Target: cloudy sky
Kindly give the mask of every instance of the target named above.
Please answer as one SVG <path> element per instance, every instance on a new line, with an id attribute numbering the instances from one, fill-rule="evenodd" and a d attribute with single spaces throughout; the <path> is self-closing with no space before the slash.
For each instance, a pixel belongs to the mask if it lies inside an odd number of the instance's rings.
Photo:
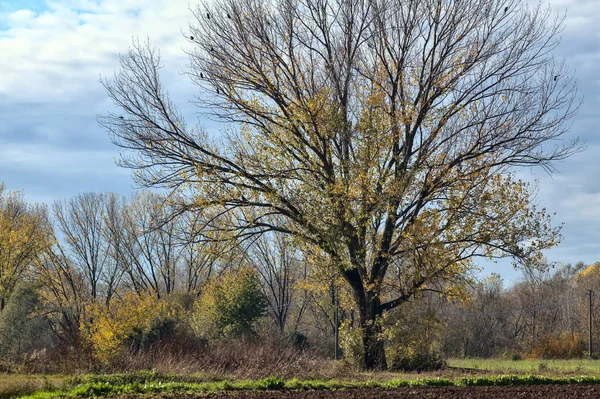
<path id="1" fill-rule="evenodd" d="M 187 60 L 183 50 L 189 45 L 183 35 L 192 17 L 187 0 L 0 0 L 0 180 L 10 190 L 23 190 L 28 201 L 50 203 L 57 199 L 68 198 L 85 191 L 130 193 L 134 190 L 128 171 L 119 168 L 113 163 L 119 152 L 96 122 L 96 116 L 113 108 L 99 82 L 101 76 L 110 76 L 118 67 L 118 54 L 126 51 L 133 37 L 148 37 L 162 52 L 164 68 L 163 80 L 173 98 L 187 115 L 193 116 L 193 107 L 186 102 L 195 94 L 195 88 L 181 72 L 185 70 Z M 548 2 L 557 13 L 566 13 L 565 31 L 556 57 L 566 59 L 579 80 L 579 90 L 584 102 L 570 132 L 571 137 L 579 137 L 586 142 L 588 149 L 557 165 L 561 173 L 550 176 L 539 170 L 518 172 L 529 180 L 539 179 L 539 202 L 557 214 L 557 221 L 565 222 L 563 243 L 546 254 L 550 261 L 574 262 L 581 260 L 589 263 L 600 260 L 600 115 L 600 6 L 597 0 L 552 0 Z M 517 276 L 506 264 L 485 269 L 500 272 L 508 280 Z"/>

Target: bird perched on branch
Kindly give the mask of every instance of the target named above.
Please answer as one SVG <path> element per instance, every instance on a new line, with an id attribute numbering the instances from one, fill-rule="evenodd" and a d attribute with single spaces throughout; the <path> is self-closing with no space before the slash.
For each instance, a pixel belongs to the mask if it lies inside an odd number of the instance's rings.
<path id="1" fill-rule="evenodd" d="M 207 11 L 206 15 L 207 19 L 210 19 L 210 15 Z"/>
<path id="2" fill-rule="evenodd" d="M 509 9 L 509 7 L 505 7 L 504 12 L 505 13 L 507 13 Z"/>
<path id="3" fill-rule="evenodd" d="M 194 41 L 194 37 L 192 36 L 190 36 L 190 40 Z"/>

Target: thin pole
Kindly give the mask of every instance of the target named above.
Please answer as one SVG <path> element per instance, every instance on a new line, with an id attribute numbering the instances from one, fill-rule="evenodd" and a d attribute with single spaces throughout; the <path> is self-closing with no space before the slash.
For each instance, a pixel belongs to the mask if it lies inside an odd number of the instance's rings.
<path id="1" fill-rule="evenodd" d="M 589 355 L 591 359 L 593 356 L 592 347 L 593 349 L 592 338 L 592 298 L 593 292 L 592 290 L 588 290 L 589 296 Z"/>
<path id="2" fill-rule="evenodd" d="M 338 360 L 340 356 L 339 355 L 339 300 L 338 295 L 337 288 L 334 284 L 334 303 L 335 309 L 334 313 L 335 335 L 335 341 L 334 360 Z"/>

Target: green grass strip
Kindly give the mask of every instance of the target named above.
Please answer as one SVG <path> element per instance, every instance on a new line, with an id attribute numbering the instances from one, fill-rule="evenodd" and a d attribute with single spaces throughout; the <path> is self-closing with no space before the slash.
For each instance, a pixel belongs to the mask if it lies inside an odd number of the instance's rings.
<path id="1" fill-rule="evenodd" d="M 271 377 L 258 380 L 193 382 L 193 377 L 184 377 L 170 376 L 170 381 L 160 381 L 160 375 L 147 375 L 145 379 L 137 373 L 133 375 L 98 376 L 84 378 L 85 381 L 71 388 L 60 390 L 39 392 L 26 398 L 34 399 L 57 398 L 86 398 L 121 395 L 153 394 L 166 393 L 208 393 L 222 391 L 266 390 L 317 390 L 373 388 L 422 387 L 457 386 L 502 386 L 556 384 L 600 384 L 600 377 L 590 376 L 568 377 L 551 377 L 532 375 L 519 376 L 513 375 L 450 379 L 442 378 L 423 378 L 408 380 L 375 381 L 303 380 L 294 379 L 285 381 L 277 377 Z"/>

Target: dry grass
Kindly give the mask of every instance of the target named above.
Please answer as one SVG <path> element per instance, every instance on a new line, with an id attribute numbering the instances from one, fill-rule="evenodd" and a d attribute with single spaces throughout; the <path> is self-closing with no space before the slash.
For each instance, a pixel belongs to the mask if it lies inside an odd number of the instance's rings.
<path id="1" fill-rule="evenodd" d="M 29 395 L 41 390 L 48 390 L 61 387 L 65 384 L 68 379 L 67 377 L 57 376 L 42 376 L 22 375 L 0 374 L 0 399 L 18 398 L 22 396 Z"/>
<path id="2" fill-rule="evenodd" d="M 215 376 L 226 375 L 235 378 L 264 378 L 275 374 L 282 377 L 305 376 L 319 376 L 346 372 L 337 370 L 342 366 L 331 364 L 323 371 L 323 359 L 316 351 L 299 349 L 286 343 L 281 339 L 274 337 L 269 340 L 239 340 L 224 341 L 208 345 L 192 338 L 173 340 L 165 344 L 157 344 L 145 351 L 125 350 L 107 362 L 102 362 L 95 358 L 85 348 L 57 353 L 46 353 L 32 361 L 17 365 L 7 365 L 4 369 L 0 368 L 0 373 L 84 375 L 91 373 L 116 373 L 149 370 L 170 374 L 203 374 Z"/>
<path id="3" fill-rule="evenodd" d="M 352 367 L 345 363 L 324 360 L 319 355 L 308 350 L 300 350 L 276 341 L 258 343 L 249 341 L 235 340 L 228 342 L 223 342 L 202 348 L 175 348 L 167 346 L 157 347 L 143 353 L 131 354 L 124 353 L 103 367 L 101 371 L 106 372 L 127 372 L 141 370 L 154 370 L 158 372 L 172 374 L 203 374 L 209 376 L 227 376 L 235 379 L 246 378 L 258 379 L 276 375 L 282 378 L 333 378 L 346 375 L 352 371 Z"/>

